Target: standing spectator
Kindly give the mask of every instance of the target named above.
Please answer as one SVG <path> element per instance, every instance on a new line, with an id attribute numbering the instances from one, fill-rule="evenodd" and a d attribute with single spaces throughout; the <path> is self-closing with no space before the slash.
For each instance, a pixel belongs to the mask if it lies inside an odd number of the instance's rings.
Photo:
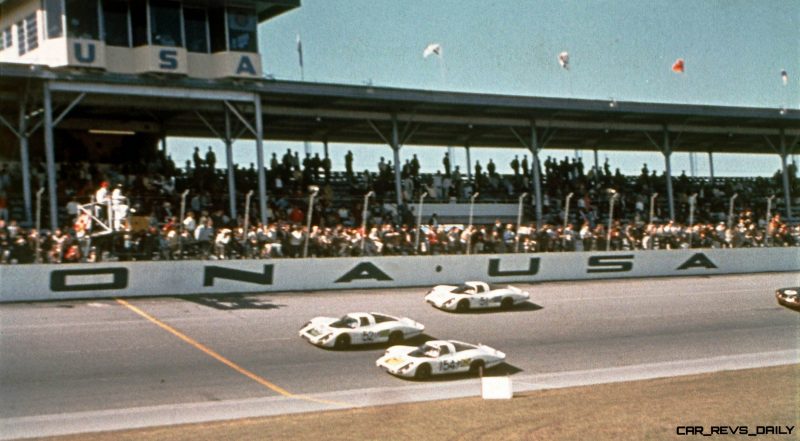
<path id="1" fill-rule="evenodd" d="M 200 155 L 199 147 L 195 145 L 194 152 L 192 158 L 193 158 L 194 168 L 196 172 L 202 169 L 203 165 L 203 161 Z"/>
<path id="2" fill-rule="evenodd" d="M 515 178 L 519 176 L 519 171 L 520 163 L 518 159 L 518 155 L 515 155 L 514 159 L 511 161 L 510 165 L 514 173 Z"/>
<path id="3" fill-rule="evenodd" d="M 205 162 L 209 170 L 209 174 L 213 174 L 215 170 L 216 160 L 215 154 L 212 148 L 212 146 L 208 146 L 208 149 L 205 156 Z"/>
<path id="4" fill-rule="evenodd" d="M 412 175 L 415 179 L 418 177 L 420 168 L 420 164 L 416 154 L 413 154 L 413 156 L 411 162 L 411 171 Z"/>
<path id="5" fill-rule="evenodd" d="M 494 177 L 495 175 L 496 170 L 496 166 L 491 158 L 489 161 L 487 165 L 487 172 L 490 178 Z"/>
<path id="6" fill-rule="evenodd" d="M 310 163 L 312 174 L 313 182 L 316 183 L 320 182 L 320 178 L 319 171 L 322 166 L 322 159 L 320 158 L 318 153 L 315 153 L 314 157 L 310 159 Z"/>
<path id="7" fill-rule="evenodd" d="M 104 218 L 103 214 L 107 212 L 106 206 L 109 200 L 109 195 L 108 191 L 109 183 L 106 181 L 101 181 L 99 189 L 95 192 L 94 199 L 95 203 L 96 203 L 94 211 L 95 211 L 95 215 L 99 220 Z"/>
<path id="8" fill-rule="evenodd" d="M 274 173 L 278 172 L 280 165 L 275 152 L 273 152 L 272 155 L 270 162 L 270 171 Z"/>
<path id="9" fill-rule="evenodd" d="M 594 251 L 593 244 L 593 234 L 589 222 L 584 222 L 579 233 L 579 238 L 581 239 L 583 246 L 583 251 Z"/>
<path id="10" fill-rule="evenodd" d="M 345 156 L 345 164 L 346 176 L 349 182 L 353 177 L 353 156 L 352 151 L 348 150 L 347 154 Z"/>
<path id="11" fill-rule="evenodd" d="M 444 175 L 445 177 L 449 177 L 451 172 L 451 165 L 450 161 L 449 152 L 445 152 L 442 162 L 444 167 Z"/>

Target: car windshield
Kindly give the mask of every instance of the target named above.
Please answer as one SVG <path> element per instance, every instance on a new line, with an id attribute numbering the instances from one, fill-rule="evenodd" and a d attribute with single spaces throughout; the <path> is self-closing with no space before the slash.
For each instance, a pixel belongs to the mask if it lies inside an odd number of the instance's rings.
<path id="1" fill-rule="evenodd" d="M 439 357 L 440 353 L 440 349 L 435 346 L 425 344 L 419 347 L 415 350 L 410 353 L 411 356 L 418 357 L 424 357 L 435 358 Z"/>
<path id="2" fill-rule="evenodd" d="M 475 293 L 475 291 L 473 287 L 468 285 L 462 285 L 452 291 L 452 293 L 459 294 L 471 294 Z"/>
<path id="3" fill-rule="evenodd" d="M 338 320 L 330 324 L 331 327 L 338 328 L 349 328 L 353 329 L 358 327 L 358 320 L 352 317 L 345 315 Z"/>

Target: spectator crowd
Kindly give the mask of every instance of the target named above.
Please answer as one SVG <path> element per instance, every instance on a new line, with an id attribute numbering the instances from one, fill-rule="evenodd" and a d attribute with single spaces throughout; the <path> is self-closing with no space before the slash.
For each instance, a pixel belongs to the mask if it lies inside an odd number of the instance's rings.
<path id="1" fill-rule="evenodd" d="M 273 152 L 266 172 L 269 193 L 268 224 L 259 224 L 257 215 L 243 208 L 243 197 L 234 202 L 240 207 L 235 218 L 230 217 L 226 171 L 217 169 L 212 148 L 202 154 L 198 148 L 182 170 L 161 152 L 146 161 L 134 161 L 115 167 L 87 162 L 59 164 L 59 199 L 69 201 L 61 212 L 61 227 L 53 231 L 20 225 L 19 219 L 9 217 L 9 195 L 20 196 L 18 176 L 7 166 L 0 167 L 0 263 L 59 263 L 107 260 L 149 260 L 332 257 L 371 255 L 461 254 L 701 248 L 728 248 L 800 245 L 800 226 L 786 223 L 774 209 L 767 217 L 766 198 L 780 191 L 780 177 L 711 180 L 690 178 L 683 174 L 673 180 L 676 208 L 675 221 L 667 220 L 664 206 L 666 177 L 643 167 L 640 176 L 623 176 L 618 168 L 612 173 L 608 161 L 587 171 L 579 158 L 558 160 L 548 157 L 542 163 L 543 223 L 531 223 L 533 207 L 527 203 L 523 225 L 498 221 L 486 225 L 442 224 L 435 217 L 418 226 L 412 210 L 416 199 L 425 191 L 434 202 L 465 202 L 477 191 L 484 203 L 515 201 L 522 192 L 531 192 L 531 163 L 526 156 L 513 158 L 510 174 L 500 174 L 491 158 L 485 167 L 476 160 L 473 173 L 467 176 L 444 155 L 440 171 L 423 175 L 416 154 L 401 166 L 401 208 L 389 210 L 383 202 L 395 202 L 394 165 L 381 157 L 376 171 L 354 172 L 352 151 L 345 155 L 345 172 L 332 172 L 330 160 L 288 150 L 280 158 Z M 79 209 L 109 186 L 114 188 L 109 197 L 124 190 L 126 215 L 110 234 L 101 234 Z M 248 169 L 235 167 L 233 176 L 240 194 L 257 187 L 257 172 L 252 163 Z M 307 218 L 308 186 L 320 187 L 311 218 Z M 605 218 L 611 187 L 618 196 L 614 219 Z M 362 228 L 363 196 L 372 190 L 375 196 L 366 215 L 366 228 Z M 34 187 L 45 183 L 43 167 L 34 169 Z M 738 193 L 735 216 L 728 216 L 729 198 Z M 697 195 L 693 220 L 689 225 L 690 196 Z M 648 207 L 654 192 L 662 195 L 651 213 Z M 566 221 L 565 197 L 574 194 Z M 796 166 L 790 172 L 792 188 L 797 187 Z M 183 190 L 189 190 L 187 200 L 181 201 Z"/>

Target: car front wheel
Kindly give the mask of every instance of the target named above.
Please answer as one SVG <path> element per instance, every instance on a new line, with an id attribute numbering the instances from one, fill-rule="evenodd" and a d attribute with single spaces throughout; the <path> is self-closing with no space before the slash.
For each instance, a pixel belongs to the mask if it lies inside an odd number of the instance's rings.
<path id="1" fill-rule="evenodd" d="M 347 335 L 341 335 L 336 338 L 335 345 L 334 347 L 337 349 L 345 349 L 349 347 L 350 345 L 350 337 Z"/>
<path id="2" fill-rule="evenodd" d="M 430 377 L 432 372 L 431 367 L 429 364 L 426 363 L 421 365 L 417 368 L 415 375 L 416 380 L 417 379 L 426 379 Z"/>

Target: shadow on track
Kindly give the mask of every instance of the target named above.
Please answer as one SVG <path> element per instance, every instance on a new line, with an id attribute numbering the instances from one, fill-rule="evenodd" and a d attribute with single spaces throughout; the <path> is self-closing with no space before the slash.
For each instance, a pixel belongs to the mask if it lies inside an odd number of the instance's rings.
<path id="1" fill-rule="evenodd" d="M 440 311 L 458 315 L 467 314 L 499 314 L 513 312 L 537 311 L 545 308 L 544 307 L 529 301 L 512 307 L 508 309 L 493 308 L 489 309 L 470 309 L 466 311 L 452 311 L 439 309 Z"/>
<path id="2" fill-rule="evenodd" d="M 202 296 L 181 296 L 176 298 L 220 310 L 230 310 L 253 309 L 267 310 L 280 308 L 287 305 L 274 304 L 260 296 L 241 294 L 228 294 L 224 295 Z"/>
<path id="3" fill-rule="evenodd" d="M 347 348 L 343 348 L 341 349 L 337 348 L 317 347 L 321 349 L 334 352 L 341 352 L 345 353 L 350 352 L 358 352 L 382 350 L 387 349 L 390 345 L 384 342 L 385 343 L 364 344 L 352 345 Z M 414 346 L 419 346 L 430 340 L 437 340 L 437 338 L 424 333 L 417 336 L 407 339 L 397 345 Z"/>
<path id="4" fill-rule="evenodd" d="M 429 378 L 424 379 L 410 378 L 395 376 L 397 378 L 408 381 L 419 382 L 449 382 L 475 378 L 479 378 L 479 375 L 474 373 L 465 372 L 455 374 L 435 375 Z M 513 365 L 504 362 L 499 365 L 489 369 L 484 370 L 484 376 L 488 377 L 505 376 L 511 376 L 523 371 L 523 370 Z"/>

